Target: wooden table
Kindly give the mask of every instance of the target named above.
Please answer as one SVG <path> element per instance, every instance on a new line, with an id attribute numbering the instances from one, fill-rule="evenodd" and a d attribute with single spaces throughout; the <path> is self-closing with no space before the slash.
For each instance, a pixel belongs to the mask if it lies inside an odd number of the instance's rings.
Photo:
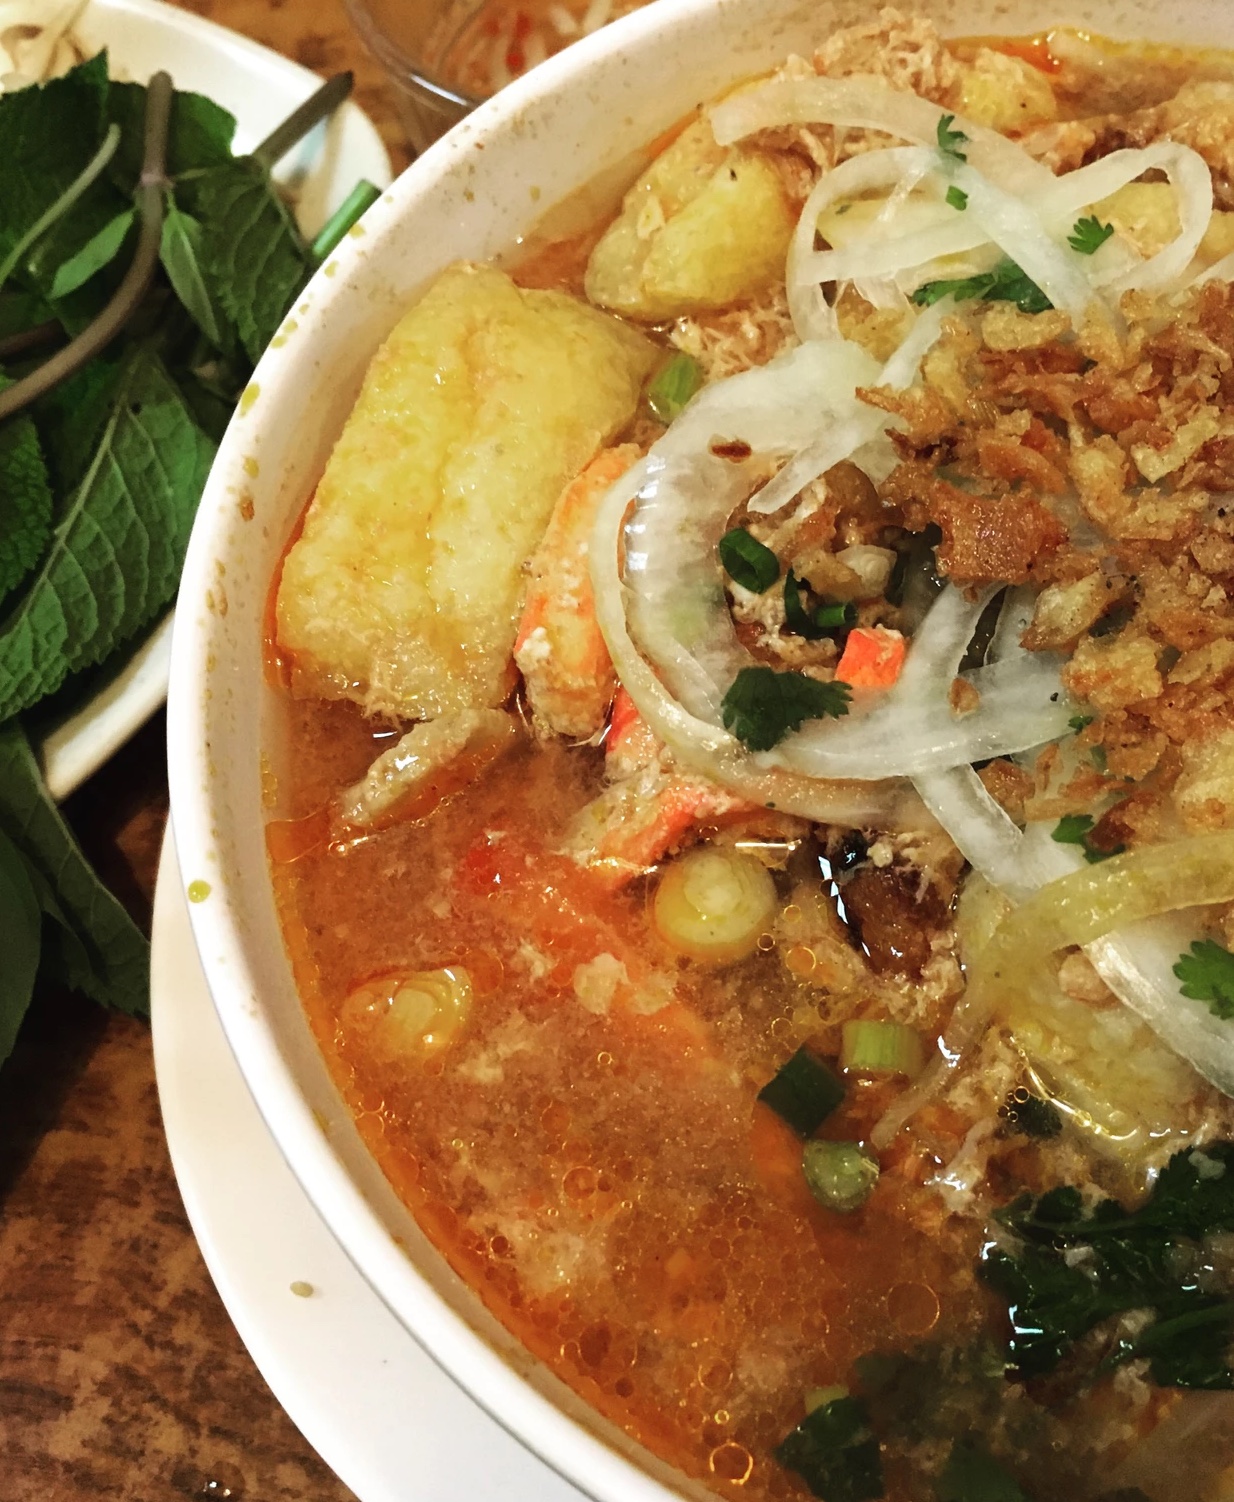
<path id="1" fill-rule="evenodd" d="M 148 1026 L 46 987 L 37 999 L 0 1084 L 0 1495 L 8 1502 L 173 1502 L 184 1497 L 253 1502 L 346 1502 L 352 1495 L 325 1467 L 282 1412 L 241 1345 L 206 1272 L 179 1199 L 161 1129 Z M 161 714 L 67 804 L 68 815 L 91 857 L 137 918 L 148 927 L 157 860 L 168 807 L 163 719 Z M 407 163 L 408 152 L 383 74 L 353 38 L 340 0 L 195 0 L 191 7 L 325 73 L 349 67 L 357 76 L 356 98 L 381 128 L 398 169 Z"/>

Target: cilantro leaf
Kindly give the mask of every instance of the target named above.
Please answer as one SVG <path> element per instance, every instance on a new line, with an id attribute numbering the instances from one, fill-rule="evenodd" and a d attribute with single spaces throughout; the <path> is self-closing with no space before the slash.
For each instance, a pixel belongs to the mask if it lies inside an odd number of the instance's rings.
<path id="1" fill-rule="evenodd" d="M 946 1465 L 935 1484 L 937 1502 L 1028 1502 L 1026 1494 L 1008 1473 L 977 1440 L 972 1437 L 955 1441 Z"/>
<path id="2" fill-rule="evenodd" d="M 913 292 L 912 301 L 920 306 L 929 306 L 949 295 L 960 301 L 978 299 L 1013 302 L 1022 312 L 1033 314 L 1050 310 L 1054 305 L 1016 263 L 1005 258 L 993 271 L 959 279 L 946 279 L 925 283 Z"/>
<path id="3" fill-rule="evenodd" d="M 768 751 L 807 720 L 825 717 L 840 717 L 847 714 L 850 691 L 847 685 L 840 682 L 825 683 L 796 672 L 780 672 L 767 666 L 742 668 L 726 695 L 721 705 L 723 723 L 749 750 Z"/>
<path id="4" fill-rule="evenodd" d="M 48 475 L 34 423 L 29 416 L 22 415 L 0 426 L 0 601 L 15 588 L 36 564 L 51 534 L 53 501 Z"/>
<path id="5" fill-rule="evenodd" d="M 1091 714 L 1077 714 L 1069 719 L 1068 723 L 1069 727 L 1073 732 L 1078 733 L 1094 722 L 1095 716 Z"/>
<path id="6" fill-rule="evenodd" d="M 282 200 L 270 190 L 268 173 L 255 159 L 246 156 L 180 182 L 176 198 L 201 226 L 200 264 L 212 298 L 235 329 L 241 345 L 251 362 L 256 363 L 312 269 L 311 258 Z"/>
<path id="7" fill-rule="evenodd" d="M 1192 942 L 1189 954 L 1182 955 L 1173 967 L 1173 974 L 1182 982 L 1181 991 L 1184 996 L 1206 1002 L 1214 1015 L 1224 1020 L 1234 1019 L 1234 954 L 1224 947 L 1210 940 Z"/>
<path id="8" fill-rule="evenodd" d="M 31 999 L 41 950 L 41 912 L 24 860 L 8 836 L 0 828 L 0 931 L 5 937 L 0 949 L 0 1064 L 9 1056 Z"/>
<path id="9" fill-rule="evenodd" d="M 7 719 L 59 687 L 68 673 L 97 662 L 146 623 L 174 595 L 192 520 L 213 452 L 213 444 L 197 429 L 179 392 L 155 353 L 137 345 L 126 359 L 112 387 L 98 443 L 81 478 L 64 503 L 48 551 L 18 600 L 0 623 L 0 720 Z"/>
<path id="10" fill-rule="evenodd" d="M 959 148 L 969 143 L 969 139 L 966 134 L 953 128 L 955 118 L 954 114 L 943 114 L 937 124 L 936 136 L 938 147 L 943 156 L 957 162 L 963 163 L 967 161 L 966 154 Z"/>
<path id="11" fill-rule="evenodd" d="M 950 206 L 958 211 L 963 211 L 967 208 L 968 200 L 968 194 L 956 186 L 952 184 L 947 190 L 944 201 Z"/>
<path id="12" fill-rule="evenodd" d="M 851 1397 L 840 1397 L 814 1410 L 773 1451 L 778 1463 L 800 1475 L 814 1496 L 829 1502 L 863 1502 L 885 1495 L 879 1442 L 871 1431 L 864 1403 Z"/>
<path id="13" fill-rule="evenodd" d="M 0 830 L 22 855 L 40 906 L 53 925 L 44 951 L 68 983 L 100 1003 L 143 1016 L 148 1010 L 148 944 L 123 908 L 91 870 L 60 813 L 50 799 L 28 741 L 18 725 L 11 724 L 0 729 Z"/>
<path id="14" fill-rule="evenodd" d="M 1056 843 L 1083 846 L 1086 838 L 1093 828 L 1094 820 L 1090 814 L 1069 814 L 1061 817 L 1050 836 Z"/>
<path id="15" fill-rule="evenodd" d="M 1133 1340 L 1120 1340 L 1105 1366 L 1140 1355 L 1148 1357 L 1152 1379 L 1163 1385 L 1234 1388 L 1228 1353 L 1234 1321 L 1234 1303 L 1201 1286 L 1190 1273 L 1204 1236 L 1234 1229 L 1234 1143 L 1222 1142 L 1177 1152 L 1161 1172 L 1147 1200 L 1133 1212 L 1108 1198 L 1087 1209 L 1078 1191 L 1065 1186 L 1036 1198 L 1025 1195 L 996 1215 L 1018 1244 L 989 1244 L 981 1256 L 978 1275 L 1006 1301 L 1011 1328 L 1008 1356 L 1022 1376 L 1044 1375 L 1073 1354 L 1077 1341 L 1108 1319 L 1134 1310 L 1151 1312 L 1155 1319 Z"/>
<path id="16" fill-rule="evenodd" d="M 742 587 L 752 592 L 763 593 L 779 578 L 780 565 L 775 553 L 741 527 L 730 529 L 719 541 L 718 550 L 721 563 L 731 579 Z"/>
<path id="17" fill-rule="evenodd" d="M 1115 232 L 1112 224 L 1104 224 L 1094 215 L 1079 218 L 1068 238 L 1068 243 L 1077 253 L 1088 256 L 1093 255 Z"/>

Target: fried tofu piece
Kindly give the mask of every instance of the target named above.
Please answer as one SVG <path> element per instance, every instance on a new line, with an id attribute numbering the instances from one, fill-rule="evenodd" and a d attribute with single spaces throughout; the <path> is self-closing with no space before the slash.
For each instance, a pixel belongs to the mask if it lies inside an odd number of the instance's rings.
<path id="1" fill-rule="evenodd" d="M 631 420 L 657 352 L 639 332 L 561 292 L 519 289 L 505 273 L 462 263 L 447 270 L 398 324 L 371 364 L 358 401 L 330 457 L 298 538 L 286 558 L 277 601 L 278 644 L 291 658 L 296 693 L 357 701 L 368 711 L 405 719 L 431 719 L 451 711 L 500 706 L 514 683 L 512 656 L 527 559 L 538 545 L 561 489 Z"/>
<path id="2" fill-rule="evenodd" d="M 658 321 L 693 312 L 722 308 L 762 290 L 781 276 L 795 220 L 777 171 L 765 157 L 749 150 L 719 148 L 705 119 L 692 123 L 656 160 L 625 197 L 621 213 L 596 245 L 588 264 L 585 285 L 590 300 L 635 318 Z"/>

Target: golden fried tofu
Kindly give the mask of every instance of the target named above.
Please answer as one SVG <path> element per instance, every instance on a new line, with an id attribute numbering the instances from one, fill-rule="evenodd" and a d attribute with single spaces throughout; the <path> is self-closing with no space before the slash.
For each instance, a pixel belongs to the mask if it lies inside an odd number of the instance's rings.
<path id="1" fill-rule="evenodd" d="M 594 248 L 586 273 L 586 294 L 594 302 L 637 318 L 659 321 L 692 312 L 721 308 L 761 290 L 781 276 L 795 220 L 777 171 L 765 157 L 749 150 L 719 148 L 705 119 L 692 123 L 657 159 L 625 196 L 621 213 Z"/>
<path id="2" fill-rule="evenodd" d="M 452 710 L 498 706 L 514 683 L 511 658 L 523 585 L 523 565 L 539 542 L 561 489 L 632 419 L 656 351 L 639 332 L 561 292 L 520 290 L 508 276 L 491 268 L 462 264 L 449 268 L 394 330 L 369 367 L 359 399 L 330 457 L 298 539 L 287 555 L 277 601 L 278 641 L 292 659 L 297 693 L 355 700 L 369 711 L 406 719 L 430 719 Z"/>

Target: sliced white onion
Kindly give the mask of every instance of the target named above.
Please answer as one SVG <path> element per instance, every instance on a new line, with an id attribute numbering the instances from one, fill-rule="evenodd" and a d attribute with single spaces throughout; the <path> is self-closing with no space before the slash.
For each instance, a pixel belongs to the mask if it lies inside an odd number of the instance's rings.
<path id="1" fill-rule="evenodd" d="M 821 124 L 878 130 L 900 139 L 932 147 L 937 145 L 939 123 L 947 111 L 909 91 L 894 89 L 879 79 L 861 76 L 841 79 L 774 80 L 733 95 L 710 108 L 708 113 L 716 141 L 727 146 L 757 131 L 785 125 Z M 964 150 L 973 165 L 997 177 L 1010 191 L 1026 192 L 1047 182 L 1053 175 L 1021 147 L 995 131 L 956 116 L 953 127 L 969 138 Z"/>

